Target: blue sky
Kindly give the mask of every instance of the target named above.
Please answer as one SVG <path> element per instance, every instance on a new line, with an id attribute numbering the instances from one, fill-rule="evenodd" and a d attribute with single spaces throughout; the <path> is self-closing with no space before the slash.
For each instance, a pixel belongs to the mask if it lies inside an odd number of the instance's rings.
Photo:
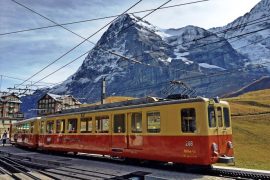
<path id="1" fill-rule="evenodd" d="M 51 28 L 0 36 L 0 75 L 15 77 L 17 78 L 26 79 L 82 41 L 80 38 L 59 27 Z M 162 10 L 159 10 L 145 19 L 155 25 L 162 28 L 179 28 L 188 25 L 193 25 L 202 27 L 207 29 L 213 27 L 223 26 L 249 11 L 254 6 L 261 0 L 210 0 L 206 2 Z M 59 23 L 63 23 L 119 14 L 120 14 L 139 0 L 126 0 L 124 1 L 116 0 L 21 0 L 15 0 Z M 35 14 L 9 0 L 0 0 L 0 34 L 19 30 L 51 25 L 53 24 Z M 31 79 L 34 82 L 40 79 L 78 56 L 91 49 L 93 45 L 86 42 L 74 51 L 43 72 Z M 101 20 L 65 26 L 74 31 L 82 36 L 87 37 L 112 19 Z M 44 80 L 44 81 L 54 83 L 60 82 L 64 80 L 75 72 L 83 62 L 84 58 L 82 58 L 77 61 Z M 167 0 L 144 0 L 129 12 L 135 11 L 156 8 Z M 23 81 L 9 79 L 3 76 L 1 86 L 1 90 L 7 90 L 5 89 Z M 171 5 L 195 1 L 197 0 L 173 0 L 167 5 Z M 89 39 L 96 42 L 100 37 L 104 31 Z M 144 12 L 136 15 L 143 16 Z"/>

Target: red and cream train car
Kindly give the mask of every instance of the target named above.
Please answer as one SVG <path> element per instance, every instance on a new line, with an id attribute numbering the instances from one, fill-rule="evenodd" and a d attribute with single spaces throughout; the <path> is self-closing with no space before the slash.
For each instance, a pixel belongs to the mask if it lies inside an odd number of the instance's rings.
<path id="1" fill-rule="evenodd" d="M 12 131 L 17 138 L 16 144 L 27 147 L 66 152 L 80 152 L 107 155 L 125 158 L 130 158 L 187 164 L 200 165 L 209 165 L 218 162 L 230 163 L 234 160 L 233 153 L 231 120 L 228 102 L 204 98 L 190 98 L 192 99 L 172 100 L 158 100 L 141 104 L 123 103 L 118 103 L 114 106 L 110 105 L 102 105 L 94 107 L 84 108 L 64 113 L 38 118 L 26 120 L 13 124 Z"/>

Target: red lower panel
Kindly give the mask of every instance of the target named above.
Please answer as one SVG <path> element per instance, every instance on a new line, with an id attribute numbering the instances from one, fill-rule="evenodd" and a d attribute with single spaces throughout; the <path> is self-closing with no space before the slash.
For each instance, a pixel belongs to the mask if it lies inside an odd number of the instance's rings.
<path id="1" fill-rule="evenodd" d="M 17 137 L 17 143 L 18 145 L 32 148 L 37 148 L 38 144 L 38 135 L 30 134 L 18 134 Z"/>
<path id="2" fill-rule="evenodd" d="M 106 154 L 116 156 L 152 160 L 190 164 L 202 164 L 206 165 L 215 163 L 217 160 L 217 154 L 214 154 L 212 148 L 212 144 L 215 143 L 219 145 L 219 151 L 220 155 L 233 155 L 233 151 L 227 147 L 227 142 L 231 140 L 231 135 L 215 136 L 131 136 L 119 135 L 115 136 L 105 135 L 39 135 L 39 146 L 44 149 L 48 149 L 62 151 L 81 152 L 102 154 Z"/>

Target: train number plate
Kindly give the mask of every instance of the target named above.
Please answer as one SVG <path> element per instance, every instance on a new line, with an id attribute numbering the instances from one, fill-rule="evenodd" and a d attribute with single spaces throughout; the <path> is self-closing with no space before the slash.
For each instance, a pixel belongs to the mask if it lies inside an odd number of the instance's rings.
<path id="1" fill-rule="evenodd" d="M 192 147 L 193 145 L 193 141 L 186 141 L 185 146 L 188 147 Z"/>

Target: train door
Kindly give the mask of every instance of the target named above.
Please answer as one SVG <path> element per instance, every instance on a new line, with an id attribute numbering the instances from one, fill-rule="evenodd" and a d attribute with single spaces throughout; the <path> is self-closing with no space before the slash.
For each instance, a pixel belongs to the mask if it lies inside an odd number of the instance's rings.
<path id="1" fill-rule="evenodd" d="M 218 131 L 217 118 L 216 113 L 217 115 L 216 106 L 215 108 L 214 104 L 212 104 L 208 106 L 208 122 L 210 130 L 211 135 L 215 135 L 213 137 L 213 142 L 216 143 L 217 147 L 219 146 Z M 216 152 L 219 149 L 215 149 Z"/>
<path id="2" fill-rule="evenodd" d="M 45 122 L 46 121 L 42 120 L 38 122 L 40 124 L 38 125 L 39 131 L 38 129 L 39 133 L 39 138 L 37 139 L 39 139 L 38 143 L 39 147 L 43 147 L 44 146 L 45 136 Z"/>
<path id="3" fill-rule="evenodd" d="M 143 134 L 142 136 L 143 130 L 143 123 L 142 112 L 131 112 L 133 113 L 128 113 L 128 148 L 131 149 L 143 149 Z"/>
<path id="4" fill-rule="evenodd" d="M 223 124 L 223 118 L 222 107 L 218 106 L 215 108 L 216 112 L 217 128 L 217 141 L 220 153 L 224 152 L 223 151 L 223 143 L 222 145 L 223 141 L 223 135 L 224 131 L 223 126 L 224 122 Z"/>
<path id="5" fill-rule="evenodd" d="M 120 114 L 116 114 L 112 115 L 112 151 L 116 153 L 121 153 L 125 149 L 128 147 L 128 141 L 127 118 L 127 114 L 123 113 L 118 113 Z"/>

